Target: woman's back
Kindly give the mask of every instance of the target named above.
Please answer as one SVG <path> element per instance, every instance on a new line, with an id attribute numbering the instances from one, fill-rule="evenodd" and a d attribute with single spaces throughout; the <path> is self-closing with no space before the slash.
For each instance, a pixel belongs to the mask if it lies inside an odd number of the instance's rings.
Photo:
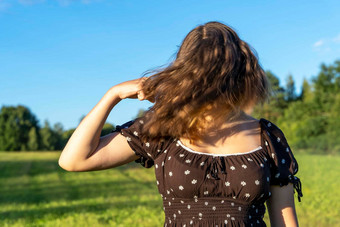
<path id="1" fill-rule="evenodd" d="M 261 145 L 261 130 L 259 120 L 247 115 L 243 115 L 245 117 L 237 119 L 234 123 L 227 123 L 215 129 L 207 135 L 203 136 L 202 141 L 191 145 L 189 140 L 184 138 L 180 138 L 181 143 L 192 150 L 203 153 L 218 154 L 225 154 L 246 153 L 253 150 L 257 148 Z"/>

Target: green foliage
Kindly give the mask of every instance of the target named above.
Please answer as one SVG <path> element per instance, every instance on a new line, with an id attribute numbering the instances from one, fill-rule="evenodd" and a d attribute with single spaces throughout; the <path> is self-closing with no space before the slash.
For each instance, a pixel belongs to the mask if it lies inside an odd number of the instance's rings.
<path id="1" fill-rule="evenodd" d="M 28 140 L 27 144 L 28 150 L 33 151 L 34 151 L 38 150 L 40 146 L 39 145 L 39 140 L 40 142 L 38 131 L 36 127 L 32 127 L 29 132 L 28 136 Z"/>
<path id="2" fill-rule="evenodd" d="M 289 75 L 287 81 L 285 89 L 280 87 L 278 78 L 272 73 L 267 70 L 267 75 L 272 87 L 273 91 L 270 98 L 270 101 L 262 106 L 256 106 L 254 109 L 254 115 L 258 118 L 262 117 L 267 119 L 278 125 L 285 134 L 290 145 L 293 150 L 297 149 L 304 152 L 324 154 L 333 154 L 340 153 L 340 122 L 339 118 L 340 114 L 340 61 L 335 61 L 335 63 L 328 66 L 321 64 L 321 69 L 319 74 L 315 77 L 313 77 L 311 83 L 304 79 L 300 95 L 295 94 L 295 85 L 292 75 Z"/>
<path id="3" fill-rule="evenodd" d="M 103 171 L 85 172 L 66 172 L 59 167 L 57 160 L 61 153 L 58 152 L 38 152 L 10 153 L 0 152 L 0 226 L 20 227 L 25 226 L 37 226 L 46 227 L 65 226 L 69 227 L 78 226 L 138 226 L 145 227 L 162 226 L 164 219 L 162 199 L 157 188 L 154 170 L 142 168 L 138 163 L 131 163 L 116 168 Z M 336 156 L 295 154 L 295 156 L 299 164 L 299 171 L 297 175 L 301 180 L 303 193 L 302 202 L 295 201 L 298 218 L 300 226 L 340 226 L 340 192 L 338 188 L 340 181 L 338 174 L 340 170 L 340 157 Z M 266 211 L 265 221 L 269 227 L 268 213 Z"/>
<path id="4" fill-rule="evenodd" d="M 2 106 L 0 113 L 0 150 L 14 151 L 27 150 L 28 148 L 29 134 L 31 127 L 39 128 L 38 121 L 28 108 L 20 105 L 16 107 L 8 106 Z"/>

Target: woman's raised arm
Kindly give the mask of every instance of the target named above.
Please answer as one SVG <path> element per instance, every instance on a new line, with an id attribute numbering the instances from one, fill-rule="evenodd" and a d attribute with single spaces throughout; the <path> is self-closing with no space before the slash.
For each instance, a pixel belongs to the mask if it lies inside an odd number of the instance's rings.
<path id="1" fill-rule="evenodd" d="M 132 161 L 138 158 L 128 144 L 124 136 L 119 133 L 111 133 L 105 136 L 101 137 L 100 136 L 103 126 L 109 114 L 115 105 L 123 99 L 128 98 L 137 98 L 140 100 L 144 100 L 144 94 L 141 90 L 142 83 L 145 78 L 127 81 L 112 87 L 106 93 L 90 112 L 84 117 L 70 138 L 62 152 L 59 161 L 59 166 L 68 171 L 91 171 L 112 168 Z"/>

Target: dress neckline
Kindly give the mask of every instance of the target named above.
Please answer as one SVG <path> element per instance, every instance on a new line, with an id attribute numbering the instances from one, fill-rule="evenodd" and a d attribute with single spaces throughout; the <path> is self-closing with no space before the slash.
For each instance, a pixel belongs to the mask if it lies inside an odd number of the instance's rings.
<path id="1" fill-rule="evenodd" d="M 239 156 L 246 155 L 254 153 L 263 149 L 262 145 L 261 145 L 258 146 L 258 147 L 246 152 L 238 153 L 222 154 L 218 154 L 201 152 L 197 151 L 186 146 L 179 140 L 181 139 L 176 139 L 176 142 L 177 146 L 180 146 L 185 150 L 191 153 L 203 156 L 205 155 L 208 156 L 220 157 L 235 156 Z M 262 118 L 260 118 L 258 122 L 260 127 L 260 136 L 261 144 L 262 144 L 263 136 Z"/>

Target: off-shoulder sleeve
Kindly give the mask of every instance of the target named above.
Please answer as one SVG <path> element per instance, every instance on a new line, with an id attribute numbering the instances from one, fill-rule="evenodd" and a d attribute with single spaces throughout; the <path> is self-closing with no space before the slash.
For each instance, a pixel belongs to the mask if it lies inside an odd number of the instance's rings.
<path id="1" fill-rule="evenodd" d="M 294 175 L 298 172 L 298 163 L 295 158 L 291 149 L 286 139 L 284 134 L 280 128 L 268 120 L 262 119 L 261 120 L 264 125 L 265 131 L 264 136 L 264 140 L 265 146 L 271 158 L 271 176 L 270 185 L 276 185 L 283 186 L 289 183 L 293 183 L 294 187 L 298 194 L 298 199 L 300 203 L 301 201 L 302 193 L 301 182 L 299 178 Z"/>
<path id="2" fill-rule="evenodd" d="M 137 119 L 127 122 L 121 125 L 117 125 L 115 130 L 112 130 L 112 132 L 120 132 L 126 138 L 129 145 L 135 153 L 135 154 L 140 157 L 134 162 L 140 163 L 143 167 L 148 168 L 152 167 L 154 165 L 154 161 L 157 156 L 160 153 L 156 151 L 160 150 L 159 149 L 159 143 L 154 142 L 142 141 L 140 137 L 141 133 L 141 128 L 144 122 L 141 118 L 137 118 Z"/>

